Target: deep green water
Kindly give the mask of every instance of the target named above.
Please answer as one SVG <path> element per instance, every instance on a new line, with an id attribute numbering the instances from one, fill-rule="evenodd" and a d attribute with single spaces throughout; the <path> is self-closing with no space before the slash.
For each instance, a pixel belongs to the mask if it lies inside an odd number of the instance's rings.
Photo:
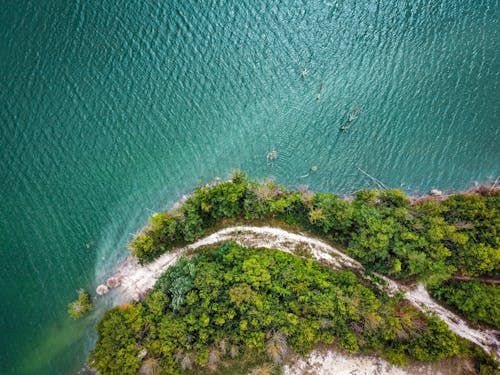
<path id="1" fill-rule="evenodd" d="M 94 339 L 93 326 L 102 308 L 83 321 L 73 322 L 66 317 L 66 306 L 80 288 L 92 289 L 126 252 L 124 244 L 154 210 L 164 210 L 201 180 L 228 176 L 233 168 L 242 168 L 255 177 L 271 176 L 293 188 L 302 182 L 317 190 L 346 193 L 371 184 L 356 168 L 362 168 L 391 186 L 417 193 L 435 187 L 445 190 L 469 188 L 474 181 L 487 182 L 500 173 L 499 82 L 499 0 L 399 1 L 353 0 L 305 1 L 121 1 L 4 1 L 0 7 L 0 252 L 0 374 L 74 374 L 81 368 Z M 347 134 L 337 131 L 357 103 L 361 114 Z M 266 162 L 266 153 L 274 148 L 280 156 L 273 163 Z M 319 170 L 298 181 L 315 164 Z M 314 100 L 322 84 L 321 101 Z"/>

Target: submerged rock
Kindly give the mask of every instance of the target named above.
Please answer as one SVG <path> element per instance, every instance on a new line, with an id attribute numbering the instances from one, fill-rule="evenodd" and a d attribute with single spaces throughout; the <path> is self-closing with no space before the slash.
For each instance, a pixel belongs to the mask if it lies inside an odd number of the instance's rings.
<path id="1" fill-rule="evenodd" d="M 102 284 L 96 288 L 96 293 L 99 295 L 104 295 L 108 293 L 109 292 L 109 288 L 106 285 Z"/>
<path id="2" fill-rule="evenodd" d="M 276 150 L 272 150 L 267 153 L 267 160 L 271 161 L 276 159 L 278 156 L 278 152 Z"/>

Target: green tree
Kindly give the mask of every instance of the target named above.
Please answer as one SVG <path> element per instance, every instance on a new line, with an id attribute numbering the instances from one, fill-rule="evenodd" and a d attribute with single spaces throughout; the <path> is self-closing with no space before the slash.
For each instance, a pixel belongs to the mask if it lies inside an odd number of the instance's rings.
<path id="1" fill-rule="evenodd" d="M 87 292 L 80 291 L 77 300 L 72 302 L 68 305 L 68 313 L 72 319 L 78 319 L 83 316 L 87 313 L 92 309 L 92 304 L 90 296 Z"/>

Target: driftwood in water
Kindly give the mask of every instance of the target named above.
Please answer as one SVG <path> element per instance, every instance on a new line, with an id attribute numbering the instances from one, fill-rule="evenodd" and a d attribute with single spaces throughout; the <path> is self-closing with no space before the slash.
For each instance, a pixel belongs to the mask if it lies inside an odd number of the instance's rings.
<path id="1" fill-rule="evenodd" d="M 350 122 L 354 121 L 357 117 L 359 112 L 359 107 L 357 104 L 354 109 L 351 113 L 349 117 L 349 122 Z"/>
<path id="2" fill-rule="evenodd" d="M 318 166 L 317 165 L 313 165 L 310 169 L 311 172 L 316 172 L 318 170 Z M 298 179 L 302 179 L 308 177 L 310 173 L 307 173 L 303 175 L 297 177 Z"/>
<path id="3" fill-rule="evenodd" d="M 317 94 L 316 100 L 319 101 L 321 97 L 321 92 L 323 88 L 323 84 L 321 84 L 320 88 Z"/>
<path id="4" fill-rule="evenodd" d="M 365 175 L 371 179 L 374 183 L 380 187 L 385 190 L 389 190 L 390 188 L 381 181 L 367 173 L 367 172 L 358 167 L 358 170 Z"/>
<path id="5" fill-rule="evenodd" d="M 349 119 L 344 123 L 340 129 L 341 131 L 346 132 L 352 124 L 357 118 L 359 113 L 359 107 L 357 104 L 354 109 L 349 116 Z"/>
<path id="6" fill-rule="evenodd" d="M 500 177 L 500 176 L 497 176 L 497 177 L 492 185 L 490 189 L 490 192 L 494 190 L 497 186 L 498 181 Z"/>

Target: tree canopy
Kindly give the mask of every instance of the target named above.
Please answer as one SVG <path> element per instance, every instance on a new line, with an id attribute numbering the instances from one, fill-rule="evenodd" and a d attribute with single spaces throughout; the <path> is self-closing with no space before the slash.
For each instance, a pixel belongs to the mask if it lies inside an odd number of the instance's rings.
<path id="1" fill-rule="evenodd" d="M 298 191 L 290 190 L 270 180 L 260 182 L 249 180 L 244 173 L 236 172 L 229 181 L 199 186 L 179 208 L 152 216 L 149 223 L 128 246 L 141 263 L 150 262 L 163 253 L 192 242 L 216 228 L 228 219 L 238 222 L 281 222 L 296 229 L 309 232 L 335 244 L 341 250 L 360 261 L 369 273 L 375 271 L 393 278 L 424 281 L 434 296 L 474 322 L 481 322 L 497 327 L 498 287 L 490 287 L 479 282 L 470 283 L 454 282 L 456 276 L 479 278 L 498 278 L 500 274 L 500 191 L 489 188 L 437 198 L 433 197 L 411 198 L 398 190 L 361 190 L 347 201 L 329 193 L 314 193 L 303 188 Z M 204 302 L 204 315 L 190 315 L 190 323 L 197 319 L 207 327 L 202 336 L 205 344 L 215 346 L 215 341 L 209 344 L 212 331 L 208 329 L 217 320 L 219 328 L 238 315 L 240 306 L 260 306 L 253 316 L 238 322 L 238 330 L 253 335 L 251 339 L 243 335 L 237 346 L 239 354 L 241 347 L 263 350 L 269 344 L 261 338 L 276 334 L 286 338 L 289 348 L 295 342 L 290 327 L 263 332 L 252 332 L 252 321 L 261 324 L 259 309 L 267 308 L 269 301 L 258 293 L 274 279 L 269 272 L 275 265 L 269 259 L 251 258 L 240 271 L 246 280 L 235 285 L 223 284 L 232 280 L 217 281 L 215 275 L 223 271 L 213 264 L 204 269 L 198 263 L 185 260 L 161 279 L 154 293 L 156 306 L 179 314 L 189 306 Z M 338 344 L 349 350 L 356 350 L 371 341 L 346 328 L 350 324 L 335 322 L 337 336 L 327 336 L 322 330 L 318 340 L 318 327 L 302 326 L 303 322 L 296 319 L 298 302 L 294 302 L 286 316 L 292 327 L 300 326 L 303 347 L 295 346 L 292 350 L 307 351 L 318 342 L 328 342 L 338 337 Z M 403 362 L 408 358 L 422 359 L 429 354 L 419 349 L 416 343 L 401 346 L 383 341 L 376 335 L 374 348 L 384 347 L 386 355 L 394 362 Z M 229 317 L 211 317 L 208 309 L 219 296 L 212 296 L 220 287 L 220 283 L 227 286 L 227 297 L 234 305 L 228 311 Z M 211 353 L 200 349 L 195 355 L 190 351 L 184 365 L 204 366 Z M 383 321 L 394 324 L 396 335 L 385 332 L 385 339 L 401 338 L 401 331 L 413 330 L 388 317 L 374 317 L 374 322 Z M 289 297 L 291 292 L 282 285 L 280 298 Z M 180 325 L 175 331 L 190 329 L 188 323 L 176 322 Z M 437 335 L 441 328 L 437 321 L 433 326 Z M 432 347 L 432 338 L 428 337 L 427 346 Z M 214 308 L 224 310 L 217 301 Z M 419 336 L 419 345 L 426 340 Z M 177 361 L 170 364 L 175 368 Z"/>
<path id="2" fill-rule="evenodd" d="M 222 363 L 251 358 L 280 365 L 289 353 L 307 354 L 318 344 L 336 344 L 349 352 L 370 351 L 385 355 L 390 361 L 403 364 L 410 359 L 425 361 L 442 359 L 459 354 L 464 349 L 462 344 L 439 319 L 426 316 L 401 299 L 379 295 L 359 282 L 357 276 L 349 271 L 333 271 L 315 262 L 278 251 L 251 249 L 226 242 L 215 249 L 203 251 L 190 260 L 184 258 L 165 272 L 157 282 L 152 292 L 141 302 L 114 308 L 108 311 L 98 326 L 98 340 L 88 362 L 103 374 L 134 374 L 143 366 L 155 365 L 165 373 L 171 374 L 209 369 L 216 370 Z"/>
<path id="3" fill-rule="evenodd" d="M 498 277 L 500 273 L 500 193 L 496 190 L 482 190 L 475 194 L 466 193 L 453 195 L 443 200 L 435 200 L 430 197 L 412 201 L 399 190 L 388 190 L 379 192 L 372 190 L 358 191 L 351 202 L 341 199 L 330 193 L 312 193 L 306 190 L 291 191 L 271 181 L 258 182 L 248 180 L 244 173 L 236 172 L 231 180 L 210 185 L 200 185 L 180 208 L 169 212 L 156 214 L 150 220 L 149 225 L 133 239 L 129 246 L 132 252 L 142 262 L 150 262 L 162 253 L 200 238 L 204 233 L 223 219 L 231 218 L 241 220 L 263 220 L 276 219 L 314 233 L 333 241 L 358 260 L 370 271 L 377 271 L 396 278 L 415 277 L 432 284 L 447 280 L 458 271 L 465 275 Z"/>

